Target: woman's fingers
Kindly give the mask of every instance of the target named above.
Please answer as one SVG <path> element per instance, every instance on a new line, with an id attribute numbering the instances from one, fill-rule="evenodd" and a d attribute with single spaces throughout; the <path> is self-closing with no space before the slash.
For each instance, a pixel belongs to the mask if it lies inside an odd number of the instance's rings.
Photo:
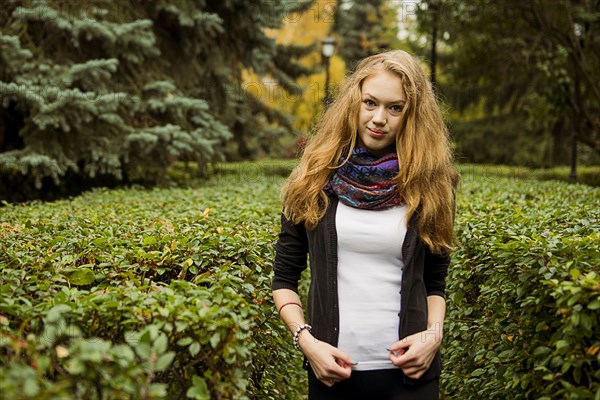
<path id="1" fill-rule="evenodd" d="M 350 356 L 325 342 L 315 340 L 311 342 L 303 348 L 305 354 L 316 377 L 322 382 L 329 387 L 342 380 L 349 378 L 351 374 L 351 366 L 355 365 Z"/>
<path id="2" fill-rule="evenodd" d="M 335 380 L 331 379 L 324 379 L 320 381 L 323 382 L 326 386 L 331 387 L 336 383 L 338 383 Z"/>
<path id="3" fill-rule="evenodd" d="M 336 362 L 342 367 L 357 365 L 357 363 L 347 354 L 334 347 L 333 348 L 334 350 L 332 354 L 335 358 Z"/>
<path id="4" fill-rule="evenodd" d="M 427 340 L 428 336 L 423 332 L 419 332 L 393 344 L 388 350 L 390 351 L 390 359 L 394 365 L 402 369 L 405 374 L 412 378 L 418 378 L 424 374 L 430 366 L 439 348 L 440 343 L 436 340 Z"/>
<path id="5" fill-rule="evenodd" d="M 351 366 L 341 360 L 337 360 L 333 355 L 329 355 L 323 360 L 316 360 L 310 363 L 317 378 L 325 382 L 332 384 L 349 378 L 351 374 Z"/>

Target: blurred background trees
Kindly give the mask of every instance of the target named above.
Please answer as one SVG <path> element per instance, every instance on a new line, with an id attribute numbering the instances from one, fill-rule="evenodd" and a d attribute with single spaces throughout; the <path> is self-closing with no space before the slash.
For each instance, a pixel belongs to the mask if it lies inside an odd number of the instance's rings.
<path id="1" fill-rule="evenodd" d="M 430 45 L 436 32 L 440 93 L 454 111 L 452 128 L 458 152 L 465 160 L 481 163 L 500 163 L 535 166 L 551 166 L 569 163 L 578 153 L 582 162 L 597 161 L 600 150 L 600 31 L 600 5 L 599 1 L 541 0 L 527 2 L 512 0 L 498 2 L 486 0 L 428 0 L 421 3 L 416 14 L 421 37 Z M 423 41 L 414 40 L 412 48 L 429 58 L 429 46 L 423 46 Z M 581 144 L 578 152 L 573 148 L 575 142 Z"/>
<path id="2" fill-rule="evenodd" d="M 383 0 L 365 0 L 361 1 L 345 0 L 339 0 L 336 9 L 333 30 L 340 39 L 338 53 L 344 61 L 349 71 L 353 71 L 360 60 L 373 54 L 388 50 L 401 48 L 402 44 L 398 37 L 399 26 L 398 21 L 398 2 Z"/>
<path id="3" fill-rule="evenodd" d="M 410 3 L 398 0 L 222 1 L 194 0 L 81 0 L 4 0 L 0 16 L 0 199 L 20 200 L 33 197 L 46 198 L 74 193 L 92 186 L 131 183 L 157 184 L 174 161 L 205 163 L 266 157 L 289 157 L 296 154 L 298 139 L 309 133 L 323 109 L 325 72 L 322 63 L 320 43 L 325 36 L 333 36 L 337 43 L 336 54 L 329 60 L 332 92 L 359 59 L 384 50 L 403 48 L 423 57 L 425 67 L 435 70 L 436 89 L 444 102 L 457 154 L 460 161 L 545 167 L 574 163 L 598 163 L 600 143 L 600 67 L 599 2 L 590 0 L 537 0 L 533 2 L 477 0 L 425 0 Z"/>

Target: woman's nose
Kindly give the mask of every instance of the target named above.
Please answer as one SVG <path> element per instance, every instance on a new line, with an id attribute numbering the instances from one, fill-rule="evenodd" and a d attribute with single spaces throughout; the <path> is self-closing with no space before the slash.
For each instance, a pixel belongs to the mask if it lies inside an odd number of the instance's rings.
<path id="1" fill-rule="evenodd" d="M 377 108 L 374 113 L 372 118 L 372 122 L 379 125 L 384 125 L 386 122 L 386 114 L 384 109 L 382 108 Z"/>

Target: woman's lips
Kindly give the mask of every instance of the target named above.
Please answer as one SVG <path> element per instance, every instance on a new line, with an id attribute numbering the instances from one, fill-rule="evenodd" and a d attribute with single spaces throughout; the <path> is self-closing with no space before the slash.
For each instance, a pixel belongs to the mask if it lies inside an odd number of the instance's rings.
<path id="1" fill-rule="evenodd" d="M 373 130 L 369 128 L 367 128 L 371 136 L 377 138 L 381 138 L 385 136 L 385 133 L 380 131 Z"/>

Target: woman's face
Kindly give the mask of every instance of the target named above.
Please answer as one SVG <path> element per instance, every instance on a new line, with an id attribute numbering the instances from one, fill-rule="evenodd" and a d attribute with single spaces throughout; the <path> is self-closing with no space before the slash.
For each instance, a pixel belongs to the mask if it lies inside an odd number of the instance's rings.
<path id="1" fill-rule="evenodd" d="M 394 151 L 395 139 L 401 128 L 401 114 L 406 101 L 401 79 L 396 75 L 387 71 L 379 71 L 365 79 L 362 84 L 361 95 L 362 99 L 358 120 L 358 146 L 367 150 L 375 156 L 380 157 Z"/>

